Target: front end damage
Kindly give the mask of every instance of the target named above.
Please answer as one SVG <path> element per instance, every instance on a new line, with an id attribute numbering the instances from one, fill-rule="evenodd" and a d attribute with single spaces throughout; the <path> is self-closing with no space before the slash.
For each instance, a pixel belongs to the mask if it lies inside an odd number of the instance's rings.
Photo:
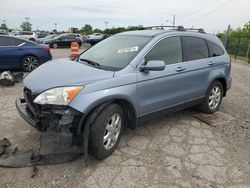
<path id="1" fill-rule="evenodd" d="M 78 128 L 80 121 L 84 116 L 84 114 L 68 106 L 48 105 L 40 105 L 33 102 L 37 95 L 32 95 L 32 93 L 28 88 L 24 88 L 23 94 L 23 98 L 18 97 L 16 100 L 16 106 L 17 110 L 23 119 L 38 130 L 42 132 L 49 131 L 55 132 L 59 135 L 61 134 L 71 136 L 74 143 L 80 143 L 76 140 L 82 132 L 81 130 L 78 130 Z"/>
<path id="2" fill-rule="evenodd" d="M 88 154 L 88 149 L 89 127 L 95 118 L 92 114 L 89 118 L 85 118 L 85 114 L 82 113 L 68 106 L 46 105 L 39 105 L 34 103 L 33 101 L 36 97 L 28 88 L 24 88 L 23 94 L 23 98 L 18 97 L 16 100 L 16 107 L 18 112 L 23 119 L 38 130 L 42 132 L 53 132 L 60 140 L 64 139 L 65 142 L 73 147 L 77 146 L 79 148 L 77 152 L 70 153 L 68 152 L 65 158 L 59 162 L 72 160 L 72 157 L 66 157 L 69 156 L 77 156 L 80 154 L 84 154 L 85 163 L 87 166 Z M 44 164 L 49 164 L 50 159 L 47 159 L 49 155 L 54 161 L 54 157 L 60 155 L 60 154 L 65 155 L 65 151 L 60 153 L 43 155 L 43 159 L 46 158 L 46 160 L 42 162 L 38 160 L 37 164 L 41 163 Z M 102 108 L 98 108 L 99 110 L 104 109 Z M 95 115 L 98 113 L 94 113 Z"/>

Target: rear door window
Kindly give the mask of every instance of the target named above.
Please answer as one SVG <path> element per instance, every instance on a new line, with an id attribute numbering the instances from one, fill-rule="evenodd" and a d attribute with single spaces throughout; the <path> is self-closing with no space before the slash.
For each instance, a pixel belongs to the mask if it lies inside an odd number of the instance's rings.
<path id="1" fill-rule="evenodd" d="M 183 36 L 185 37 L 182 37 L 183 47 L 184 53 L 184 57 L 185 61 L 188 61 L 200 59 L 207 58 L 209 57 L 209 53 L 207 45 L 205 40 L 200 38 L 187 36 Z"/>
<path id="2" fill-rule="evenodd" d="M 209 49 L 209 53 L 210 57 L 214 57 L 223 55 L 224 53 L 224 51 L 216 44 L 207 40 L 207 42 L 206 40 Z"/>
<path id="3" fill-rule="evenodd" d="M 146 55 L 145 60 L 147 62 L 150 60 L 162 60 L 166 63 L 164 64 L 171 64 L 178 63 L 182 62 L 182 50 L 181 41 L 180 37 L 170 37 L 165 39 L 164 39 L 154 46 L 152 50 Z"/>

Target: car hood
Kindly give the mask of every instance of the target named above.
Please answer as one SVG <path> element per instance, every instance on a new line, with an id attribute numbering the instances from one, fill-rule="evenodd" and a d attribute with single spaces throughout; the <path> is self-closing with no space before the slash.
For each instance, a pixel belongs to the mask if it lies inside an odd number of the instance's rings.
<path id="1" fill-rule="evenodd" d="M 64 59 L 59 59 L 57 60 L 53 60 L 43 64 L 36 69 L 32 72 L 25 78 L 23 82 L 25 87 L 31 90 L 33 94 L 38 94 L 48 89 L 63 86 L 82 85 L 99 80 L 108 79 L 113 77 L 114 73 L 113 71 L 108 71 L 88 66 L 77 62 Z"/>

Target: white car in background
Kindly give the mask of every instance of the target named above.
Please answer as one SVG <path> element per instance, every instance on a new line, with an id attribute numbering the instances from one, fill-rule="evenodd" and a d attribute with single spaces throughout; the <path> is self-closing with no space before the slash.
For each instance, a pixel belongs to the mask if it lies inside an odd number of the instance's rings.
<path id="1" fill-rule="evenodd" d="M 18 32 L 17 33 L 16 31 L 15 36 L 18 37 L 29 40 L 35 42 L 38 40 L 38 37 L 36 33 L 35 32 L 25 31 L 20 31 Z"/>
<path id="2" fill-rule="evenodd" d="M 73 34 L 70 34 L 74 36 L 82 42 L 83 42 L 82 37 L 80 34 L 72 33 Z"/>

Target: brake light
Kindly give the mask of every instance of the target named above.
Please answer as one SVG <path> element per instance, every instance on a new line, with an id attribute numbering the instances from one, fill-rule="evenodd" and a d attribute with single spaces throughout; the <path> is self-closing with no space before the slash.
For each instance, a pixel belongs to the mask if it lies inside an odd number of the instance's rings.
<path id="1" fill-rule="evenodd" d="M 50 53 L 50 48 L 48 47 L 44 47 L 43 50 L 45 50 L 45 51 Z"/>

